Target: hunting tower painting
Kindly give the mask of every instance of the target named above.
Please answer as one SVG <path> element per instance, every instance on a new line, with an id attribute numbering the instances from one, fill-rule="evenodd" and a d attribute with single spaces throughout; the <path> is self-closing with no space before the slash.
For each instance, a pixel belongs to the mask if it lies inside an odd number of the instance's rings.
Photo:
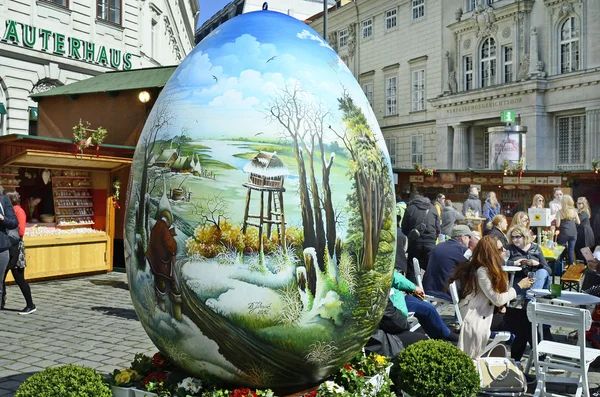
<path id="1" fill-rule="evenodd" d="M 272 153 L 260 151 L 243 169 L 249 176 L 248 182 L 242 185 L 248 189 L 247 191 L 244 214 L 243 227 L 242 232 L 246 234 L 248 226 L 253 226 L 258 228 L 259 236 L 263 236 L 263 225 L 266 224 L 266 233 L 268 238 L 271 238 L 272 225 L 276 226 L 280 239 L 280 243 L 285 249 L 285 221 L 283 195 L 285 191 L 284 184 L 285 176 L 289 174 L 285 165 L 275 152 Z M 258 215 L 249 214 L 251 196 L 253 189 L 260 193 L 260 209 Z M 267 200 L 266 217 L 264 210 L 264 199 L 265 191 L 267 194 Z M 258 219 L 257 223 L 251 221 L 248 219 Z M 261 250 L 263 244 L 262 239 L 260 239 Z"/>

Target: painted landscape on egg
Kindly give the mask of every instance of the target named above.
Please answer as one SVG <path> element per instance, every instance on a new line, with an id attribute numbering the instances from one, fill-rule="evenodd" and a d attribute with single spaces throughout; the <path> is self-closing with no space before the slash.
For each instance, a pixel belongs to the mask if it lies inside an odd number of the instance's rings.
<path id="1" fill-rule="evenodd" d="M 315 383 L 334 372 L 358 352 L 374 330 L 386 304 L 393 269 L 396 227 L 390 163 L 379 127 L 358 84 L 336 53 L 307 26 L 282 14 L 264 11 L 239 16 L 219 27 L 200 43 L 176 70 L 151 111 L 135 152 L 129 189 L 125 234 L 126 256 L 133 303 L 147 333 L 160 350 L 180 366 L 196 374 L 210 374 L 225 381 L 260 387 L 291 387 Z"/>

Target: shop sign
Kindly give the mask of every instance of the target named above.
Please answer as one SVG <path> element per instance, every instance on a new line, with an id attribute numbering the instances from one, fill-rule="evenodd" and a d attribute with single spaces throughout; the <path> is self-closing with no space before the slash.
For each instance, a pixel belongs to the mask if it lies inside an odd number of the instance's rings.
<path id="1" fill-rule="evenodd" d="M 409 178 L 409 182 L 413 183 L 417 183 L 424 182 L 424 176 L 422 175 L 410 175 Z"/>
<path id="2" fill-rule="evenodd" d="M 132 53 L 124 53 L 120 50 L 99 45 L 99 46 L 92 42 L 82 40 L 46 29 L 33 26 L 23 23 L 11 20 L 7 20 L 4 34 L 0 35 L 0 41 L 16 45 L 20 45 L 26 48 L 36 49 L 53 54 L 117 69 L 130 70 L 132 67 L 131 59 Z"/>
<path id="3" fill-rule="evenodd" d="M 561 183 L 561 177 L 559 176 L 548 176 L 547 180 L 549 185 L 560 185 Z"/>
<path id="4" fill-rule="evenodd" d="M 502 169 L 505 160 L 512 164 L 518 163 L 522 153 L 524 152 L 525 137 L 518 133 L 489 133 L 489 169 Z M 521 144 L 524 147 L 521 149 Z"/>
<path id="5" fill-rule="evenodd" d="M 530 185 L 531 184 L 535 184 L 535 177 L 527 177 L 523 176 L 522 178 L 521 176 L 520 184 Z"/>

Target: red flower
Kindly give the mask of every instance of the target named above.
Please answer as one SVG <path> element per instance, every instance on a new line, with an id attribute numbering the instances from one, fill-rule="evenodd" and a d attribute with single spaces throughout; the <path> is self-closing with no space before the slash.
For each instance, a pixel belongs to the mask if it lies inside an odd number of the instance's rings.
<path id="1" fill-rule="evenodd" d="M 240 389 L 235 389 L 230 395 L 230 397 L 257 397 L 256 393 L 247 388 L 238 388 Z"/>
<path id="2" fill-rule="evenodd" d="M 159 368 L 163 368 L 166 364 L 167 362 L 166 358 L 159 353 L 157 353 L 153 356 L 152 361 L 152 363 L 153 367 L 159 369 Z"/>
<path id="3" fill-rule="evenodd" d="M 317 391 L 313 391 L 305 395 L 305 397 L 317 397 L 318 395 Z"/>
<path id="4" fill-rule="evenodd" d="M 141 384 L 142 388 L 146 389 L 146 385 L 150 382 L 154 382 L 158 383 L 159 382 L 163 382 L 166 380 L 167 376 L 165 373 L 157 371 L 152 371 L 154 372 L 150 372 L 142 381 Z"/>
<path id="5" fill-rule="evenodd" d="M 360 377 L 364 377 L 364 372 L 360 370 L 357 370 L 357 372 Z"/>
<path id="6" fill-rule="evenodd" d="M 353 370 L 352 366 L 349 364 L 345 364 L 344 368 L 349 371 Z"/>

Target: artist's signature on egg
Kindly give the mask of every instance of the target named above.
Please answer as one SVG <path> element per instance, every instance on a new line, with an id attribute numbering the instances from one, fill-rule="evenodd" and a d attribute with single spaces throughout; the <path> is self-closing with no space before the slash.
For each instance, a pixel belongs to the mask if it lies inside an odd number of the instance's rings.
<path id="1" fill-rule="evenodd" d="M 267 304 L 265 304 L 261 301 L 258 301 L 254 302 L 249 302 L 248 305 L 249 314 L 266 315 L 271 311 L 271 303 Z"/>

